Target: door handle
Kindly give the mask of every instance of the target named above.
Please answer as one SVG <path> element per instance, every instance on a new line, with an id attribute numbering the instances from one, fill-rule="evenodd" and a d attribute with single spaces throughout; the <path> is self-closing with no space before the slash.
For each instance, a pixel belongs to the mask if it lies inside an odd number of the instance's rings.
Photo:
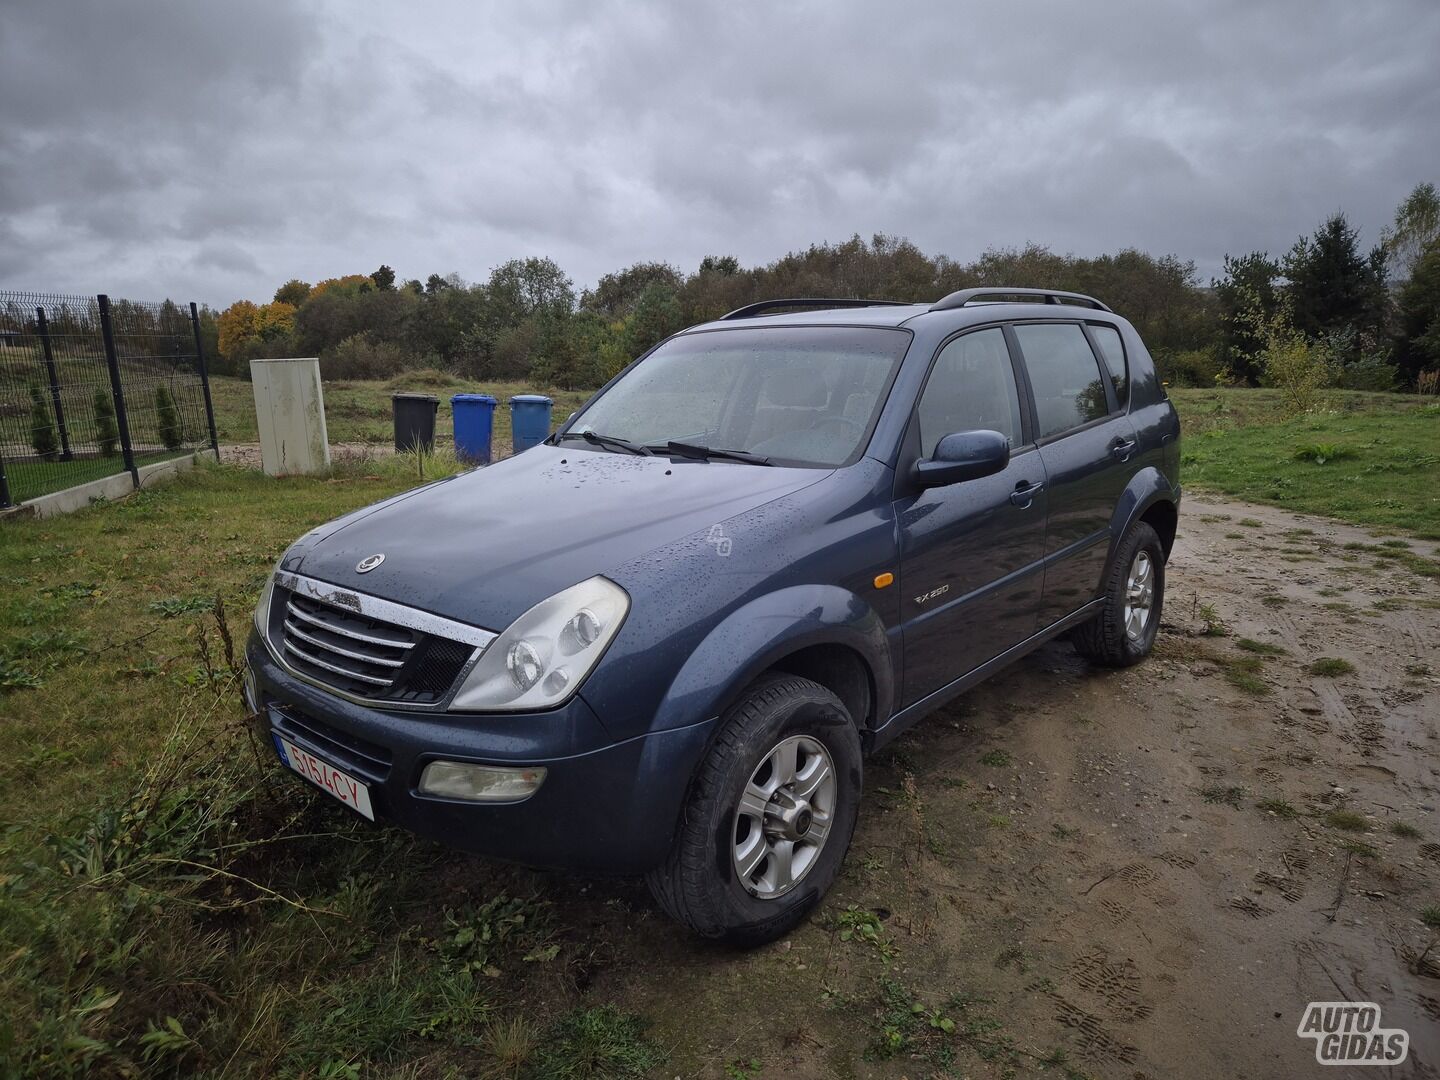
<path id="1" fill-rule="evenodd" d="M 1127 460 L 1137 445 L 1136 440 L 1133 439 L 1127 440 L 1118 436 L 1111 444 L 1110 448 L 1112 455 L 1122 462 Z"/>
<path id="2" fill-rule="evenodd" d="M 1009 497 L 1012 504 L 1023 509 L 1030 506 L 1035 496 L 1044 491 L 1044 482 L 1032 484 L 1022 480 Z"/>

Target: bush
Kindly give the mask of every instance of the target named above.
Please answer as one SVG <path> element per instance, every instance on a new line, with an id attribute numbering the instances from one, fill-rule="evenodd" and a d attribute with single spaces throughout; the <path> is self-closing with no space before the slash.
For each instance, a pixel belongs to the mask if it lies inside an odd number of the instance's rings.
<path id="1" fill-rule="evenodd" d="M 111 393 L 102 388 L 97 388 L 94 393 L 92 403 L 96 438 L 101 454 L 106 457 L 113 457 L 117 453 L 119 436 Z"/>
<path id="2" fill-rule="evenodd" d="M 43 458 L 52 458 L 58 453 L 59 445 L 50 406 L 45 393 L 39 385 L 33 384 L 29 388 L 31 403 L 31 444 L 38 455 Z"/>
<path id="3" fill-rule="evenodd" d="M 155 393 L 155 402 L 159 439 L 168 450 L 178 450 L 184 444 L 184 433 L 181 418 L 175 401 L 168 388 L 162 385 L 157 387 Z"/>
<path id="4" fill-rule="evenodd" d="M 1370 391 L 1391 391 L 1396 388 L 1398 380 L 1398 370 L 1395 365 L 1387 363 L 1379 356 L 1366 356 L 1358 360 L 1343 365 L 1338 372 L 1336 383 L 1339 387 L 1346 389 Z"/>
<path id="5" fill-rule="evenodd" d="M 378 340 L 366 331 L 346 338 L 333 348 L 321 354 L 320 365 L 322 379 L 331 380 L 358 379 L 386 379 L 421 365 L 421 359 L 406 349 L 391 342 Z"/>
<path id="6" fill-rule="evenodd" d="M 1181 388 L 1200 388 L 1213 387 L 1220 367 L 1210 350 L 1187 350 L 1175 352 L 1157 352 L 1154 357 L 1158 375 L 1161 381 L 1171 386 Z"/>

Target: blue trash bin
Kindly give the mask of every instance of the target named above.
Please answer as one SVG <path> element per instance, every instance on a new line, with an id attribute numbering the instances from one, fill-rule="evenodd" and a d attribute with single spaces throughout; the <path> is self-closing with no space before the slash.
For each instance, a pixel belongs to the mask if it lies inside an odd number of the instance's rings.
<path id="1" fill-rule="evenodd" d="M 462 461 L 473 464 L 490 464 L 492 453 L 493 414 L 498 399 L 488 394 L 467 394 L 454 394 L 451 399 L 454 429 L 454 442 L 456 455 Z"/>
<path id="2" fill-rule="evenodd" d="M 544 395 L 526 394 L 510 397 L 512 426 L 512 451 L 517 454 L 542 442 L 550 433 L 552 400 Z"/>

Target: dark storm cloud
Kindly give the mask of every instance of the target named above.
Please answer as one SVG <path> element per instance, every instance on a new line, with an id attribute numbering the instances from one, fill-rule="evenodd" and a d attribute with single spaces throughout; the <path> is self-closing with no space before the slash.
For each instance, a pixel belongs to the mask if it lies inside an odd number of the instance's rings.
<path id="1" fill-rule="evenodd" d="M 404 277 L 456 270 L 473 279 L 513 255 L 551 254 L 582 283 L 635 259 L 667 259 L 687 268 L 712 251 L 759 263 L 812 242 L 880 231 L 907 235 L 926 250 L 968 260 L 989 246 L 1038 242 L 1088 255 L 1129 245 L 1193 258 L 1208 275 L 1226 252 L 1279 251 L 1341 207 L 1371 241 L 1415 182 L 1440 179 L 1439 8 L 1432 1 L 1062 5 L 635 4 L 501 5 L 187 4 L 59 3 L 9 11 L 0 25 L 0 284 L 197 297 L 215 303 L 268 295 L 278 282 L 394 266 Z"/>

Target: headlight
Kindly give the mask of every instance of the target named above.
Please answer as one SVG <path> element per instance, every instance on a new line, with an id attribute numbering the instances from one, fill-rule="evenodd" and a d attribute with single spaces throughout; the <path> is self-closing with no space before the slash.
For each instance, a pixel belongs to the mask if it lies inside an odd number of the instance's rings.
<path id="1" fill-rule="evenodd" d="M 531 608 L 488 646 L 457 692 L 449 708 L 453 711 L 517 711 L 548 708 L 560 704 L 573 695 L 608 646 L 628 612 L 629 598 L 623 589 L 602 577 L 594 577 L 552 596 Z"/>

